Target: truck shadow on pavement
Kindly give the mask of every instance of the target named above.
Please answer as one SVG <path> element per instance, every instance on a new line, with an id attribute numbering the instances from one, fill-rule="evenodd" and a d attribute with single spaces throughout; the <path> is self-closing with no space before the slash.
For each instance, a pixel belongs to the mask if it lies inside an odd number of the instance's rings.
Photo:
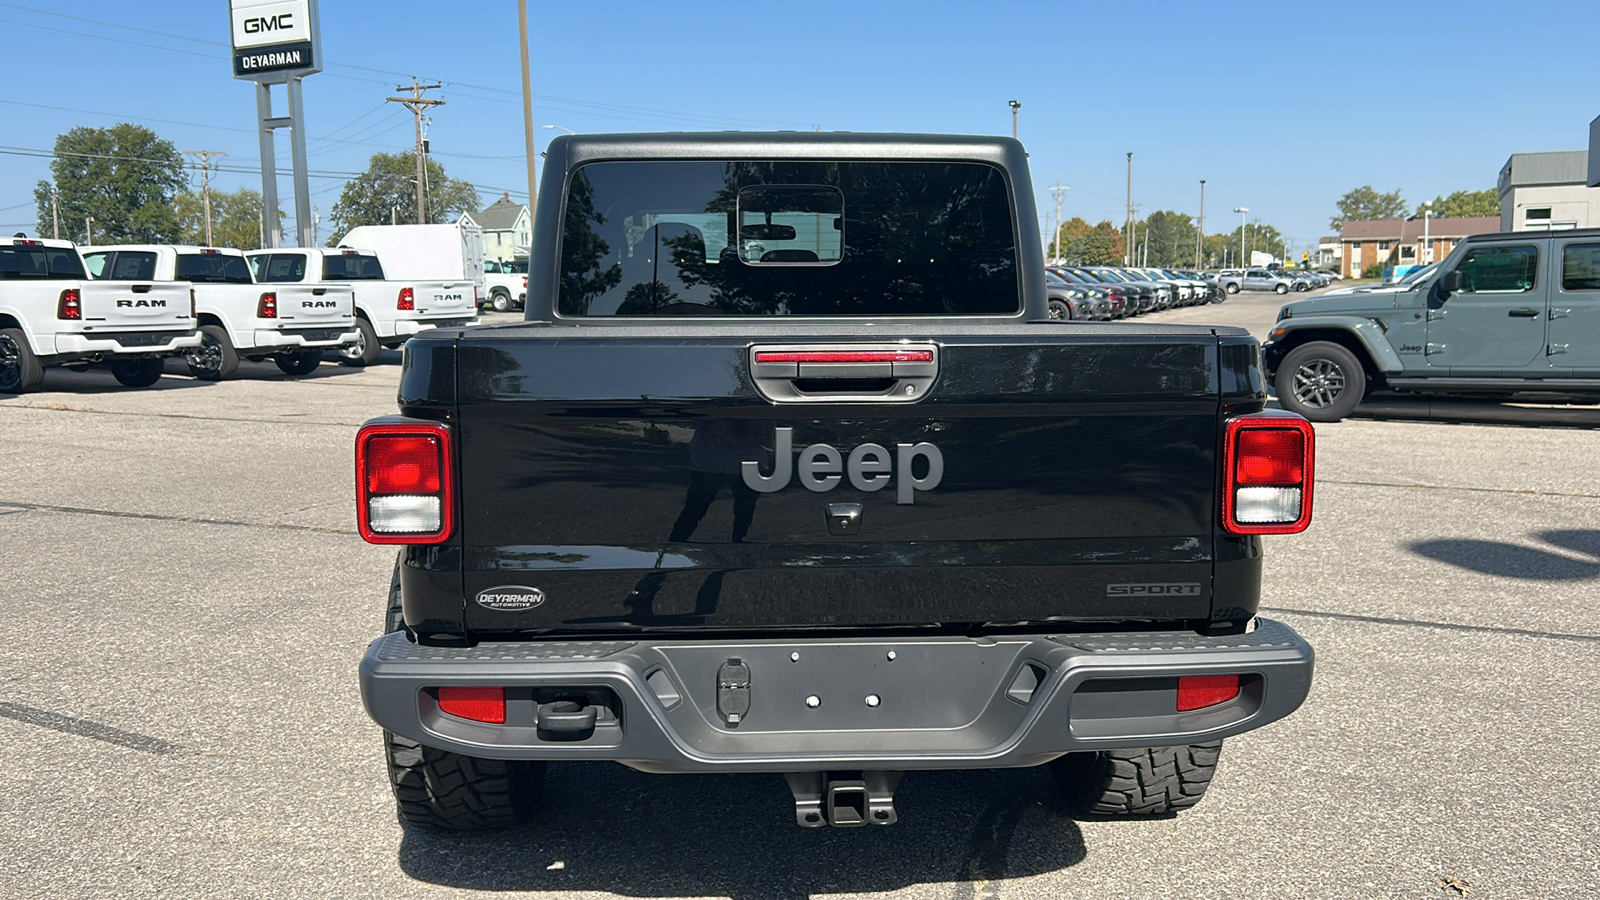
<path id="1" fill-rule="evenodd" d="M 1442 539 L 1413 542 L 1409 547 L 1413 552 L 1431 559 L 1484 574 L 1538 581 L 1573 581 L 1600 578 L 1600 530 L 1552 530 L 1538 534 L 1537 538 L 1551 545 L 1588 558 L 1579 559 L 1528 545 L 1470 539 Z"/>
<path id="2" fill-rule="evenodd" d="M 601 891 L 636 897 L 715 896 L 744 900 L 787 900 L 823 894 L 880 892 L 927 883 L 955 883 L 957 898 L 980 896 L 985 882 L 1061 870 L 1082 861 L 1087 853 L 1079 826 L 1065 813 L 1047 768 L 906 773 L 895 798 L 900 821 L 888 827 L 803 829 L 795 824 L 789 791 L 779 775 L 647 775 L 610 763 L 552 763 L 535 823 L 508 832 L 464 834 L 405 828 L 399 852 L 399 865 L 410 877 L 438 885 L 475 890 Z"/>

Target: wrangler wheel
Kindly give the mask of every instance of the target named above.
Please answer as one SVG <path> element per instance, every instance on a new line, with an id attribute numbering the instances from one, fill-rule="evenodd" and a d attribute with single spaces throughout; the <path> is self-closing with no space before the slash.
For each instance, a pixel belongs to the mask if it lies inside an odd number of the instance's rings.
<path id="1" fill-rule="evenodd" d="M 1277 367 L 1275 381 L 1277 397 L 1284 408 L 1301 415 L 1314 422 L 1335 422 L 1352 414 L 1366 394 L 1367 378 L 1361 363 L 1349 349 L 1333 342 L 1319 341 L 1305 344 L 1290 351 Z"/>

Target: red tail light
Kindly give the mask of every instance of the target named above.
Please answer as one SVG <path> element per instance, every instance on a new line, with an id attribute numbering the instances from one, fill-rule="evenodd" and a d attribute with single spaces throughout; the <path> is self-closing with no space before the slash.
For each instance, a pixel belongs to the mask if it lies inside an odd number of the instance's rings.
<path id="1" fill-rule="evenodd" d="M 437 689 L 438 704 L 441 711 L 454 716 L 487 723 L 502 724 L 506 721 L 506 708 L 504 687 L 441 687 Z"/>
<path id="2" fill-rule="evenodd" d="M 257 314 L 257 318 L 277 318 L 277 302 L 275 292 L 267 292 L 260 295 Z"/>
<path id="3" fill-rule="evenodd" d="M 523 275 L 522 282 L 522 286 L 525 290 L 528 285 L 528 277 Z"/>
<path id="4" fill-rule="evenodd" d="M 415 309 L 414 302 L 414 292 L 412 287 L 402 287 L 399 292 L 397 302 L 397 310 L 406 311 L 411 311 Z"/>
<path id="5" fill-rule="evenodd" d="M 1240 693 L 1240 675 L 1208 675 L 1179 677 L 1178 682 L 1176 705 L 1177 711 L 1188 711 L 1217 705 L 1232 699 Z"/>
<path id="6" fill-rule="evenodd" d="M 365 426 L 357 433 L 356 450 L 358 501 L 358 529 L 364 540 L 376 544 L 434 544 L 444 542 L 453 531 L 453 435 L 446 425 L 423 422 L 406 423 L 378 423 Z"/>
<path id="7" fill-rule="evenodd" d="M 80 294 L 77 289 L 66 289 L 60 293 L 58 304 L 58 319 L 67 320 L 82 320 Z"/>
<path id="8" fill-rule="evenodd" d="M 1310 423 L 1296 414 L 1280 411 L 1269 411 L 1229 420 L 1224 430 L 1222 516 L 1224 530 L 1234 534 L 1285 534 L 1303 532 L 1311 522 L 1313 491 L 1314 432 Z"/>

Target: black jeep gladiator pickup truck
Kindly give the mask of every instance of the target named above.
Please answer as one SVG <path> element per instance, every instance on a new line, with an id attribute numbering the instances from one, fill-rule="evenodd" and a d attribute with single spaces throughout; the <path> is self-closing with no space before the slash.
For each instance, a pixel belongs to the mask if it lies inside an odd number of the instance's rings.
<path id="1" fill-rule="evenodd" d="M 1214 773 L 1222 739 L 1290 715 L 1308 695 L 1313 651 L 1291 628 L 1258 617 L 1263 535 L 1302 531 L 1311 520 L 1313 431 L 1302 417 L 1267 410 L 1257 342 L 1242 329 L 1063 322 L 1050 319 L 1026 154 L 1016 140 L 949 136 L 724 133 L 557 137 L 548 150 L 523 324 L 431 330 L 407 343 L 397 414 L 367 422 L 356 439 L 359 529 L 368 542 L 402 545 L 389 595 L 388 633 L 370 644 L 359 670 L 365 706 L 382 729 L 401 818 L 447 829 L 505 826 L 531 814 L 547 760 L 615 761 L 645 772 L 783 773 L 801 826 L 891 824 L 895 786 L 905 771 L 1050 765 L 1070 802 L 1094 814 L 1165 814 L 1197 803 Z"/>

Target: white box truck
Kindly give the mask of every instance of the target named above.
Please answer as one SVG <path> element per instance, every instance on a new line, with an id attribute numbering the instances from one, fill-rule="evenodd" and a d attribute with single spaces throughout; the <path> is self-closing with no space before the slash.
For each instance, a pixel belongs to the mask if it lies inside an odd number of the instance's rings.
<path id="1" fill-rule="evenodd" d="M 353 228 L 340 239 L 338 247 L 371 251 L 377 255 L 387 276 L 396 280 L 441 281 L 470 281 L 475 301 L 484 297 L 485 275 L 483 235 L 480 227 L 455 224 L 432 224 L 428 225 L 393 225 L 359 226 Z"/>

